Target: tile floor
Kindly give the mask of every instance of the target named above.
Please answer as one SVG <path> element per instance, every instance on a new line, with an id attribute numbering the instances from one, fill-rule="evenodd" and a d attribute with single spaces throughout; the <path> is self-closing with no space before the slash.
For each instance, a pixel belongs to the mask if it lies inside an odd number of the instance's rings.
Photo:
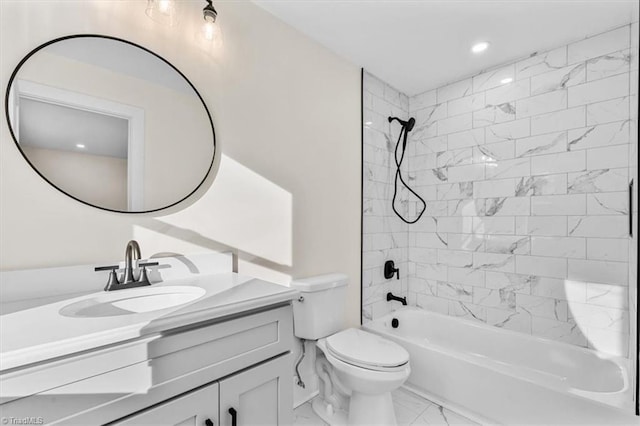
<path id="1" fill-rule="evenodd" d="M 404 389 L 399 389 L 392 393 L 398 426 L 455 425 L 478 425 L 478 424 L 460 415 L 438 405 Z M 294 410 L 294 426 L 325 426 L 328 425 L 313 412 L 310 401 Z"/>

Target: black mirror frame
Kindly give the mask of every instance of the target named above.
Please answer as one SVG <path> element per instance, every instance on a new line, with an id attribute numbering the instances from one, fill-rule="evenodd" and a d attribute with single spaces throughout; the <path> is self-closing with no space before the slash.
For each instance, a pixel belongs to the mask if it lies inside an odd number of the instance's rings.
<path id="1" fill-rule="evenodd" d="M 5 96 L 5 118 L 12 138 L 17 148 L 24 159 L 39 176 L 54 188 L 69 197 L 81 203 L 101 210 L 125 214 L 147 214 L 171 208 L 183 202 L 196 193 L 206 181 L 210 175 L 214 165 L 216 154 L 216 140 L 215 131 L 212 118 L 209 110 L 204 100 L 196 88 L 186 76 L 177 68 L 163 57 L 150 50 L 136 43 L 116 37 L 112 36 L 97 34 L 75 34 L 50 40 L 45 43 L 38 46 L 28 53 L 18 64 L 13 71 L 7 85 Z M 128 44 L 144 51 L 156 57 L 169 66 L 181 76 L 189 85 L 194 91 L 203 106 L 208 118 L 212 133 L 213 153 L 211 162 L 203 178 L 194 189 L 185 196 L 177 201 L 165 206 L 156 209 L 137 211 L 127 211 L 112 209 L 92 204 L 76 197 L 63 190 L 48 179 L 40 172 L 28 158 L 21 148 L 14 133 L 9 114 L 9 93 L 15 78 L 24 63 L 37 52 L 52 44 L 62 41 L 77 38 L 99 38 L 108 39 Z"/>

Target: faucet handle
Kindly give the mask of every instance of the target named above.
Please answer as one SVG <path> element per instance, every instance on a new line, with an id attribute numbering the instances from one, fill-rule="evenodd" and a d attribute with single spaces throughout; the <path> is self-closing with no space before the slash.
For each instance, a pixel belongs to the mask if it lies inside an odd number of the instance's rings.
<path id="1" fill-rule="evenodd" d="M 119 269 L 120 269 L 119 265 L 111 265 L 109 266 L 104 266 L 96 267 L 95 266 L 94 271 L 98 272 L 99 271 L 115 271 Z"/>
<path id="2" fill-rule="evenodd" d="M 113 265 L 109 266 L 94 267 L 94 271 L 98 272 L 99 271 L 110 271 L 108 282 L 104 289 L 106 291 L 110 291 L 116 286 L 120 284 L 116 271 L 119 269 L 119 265 Z"/>
<path id="3" fill-rule="evenodd" d="M 154 266 L 158 266 L 159 264 L 159 262 L 144 262 L 142 263 L 138 263 L 138 267 L 142 268 L 147 267 Z"/>

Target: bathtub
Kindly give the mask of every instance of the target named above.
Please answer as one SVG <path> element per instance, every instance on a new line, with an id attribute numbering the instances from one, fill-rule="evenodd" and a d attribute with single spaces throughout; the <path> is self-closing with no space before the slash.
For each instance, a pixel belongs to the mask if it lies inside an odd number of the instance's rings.
<path id="1" fill-rule="evenodd" d="M 528 424 L 545 425 L 556 424 L 639 425 L 640 419 L 633 415 L 632 391 L 630 387 L 625 359 L 604 356 L 587 349 L 511 331 L 415 308 L 404 308 L 366 324 L 362 328 L 395 341 L 410 353 L 411 374 L 405 387 L 431 400 L 483 424 L 502 424 L 513 425 Z M 398 328 L 392 328 L 391 322 L 394 317 L 400 322 Z"/>

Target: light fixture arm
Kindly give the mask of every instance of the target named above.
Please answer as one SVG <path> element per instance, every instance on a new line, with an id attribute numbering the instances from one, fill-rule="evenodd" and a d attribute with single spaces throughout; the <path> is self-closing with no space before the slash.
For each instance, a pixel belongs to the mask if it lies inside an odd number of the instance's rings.
<path id="1" fill-rule="evenodd" d="M 206 0 L 207 4 L 203 9 L 203 16 L 205 20 L 211 20 L 211 22 L 215 22 L 217 17 L 217 12 L 213 6 L 212 1 L 213 0 Z"/>

